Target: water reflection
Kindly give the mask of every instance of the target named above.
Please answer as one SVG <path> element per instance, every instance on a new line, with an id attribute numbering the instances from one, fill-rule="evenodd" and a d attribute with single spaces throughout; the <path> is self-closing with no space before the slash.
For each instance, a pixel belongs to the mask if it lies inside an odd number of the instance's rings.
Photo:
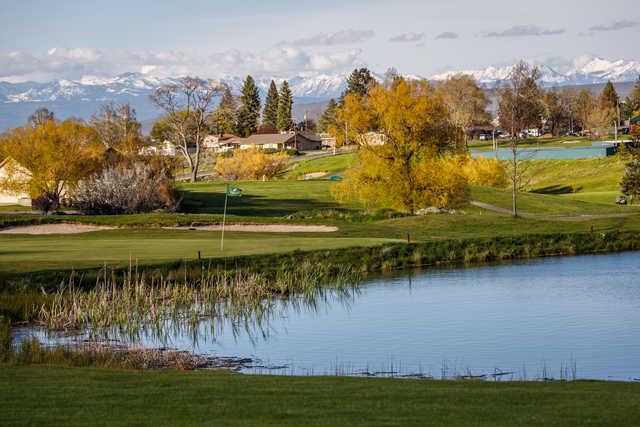
<path id="1" fill-rule="evenodd" d="M 80 338 L 116 339 L 151 347 L 169 346 L 202 354 L 243 357 L 261 361 L 242 368 L 242 372 L 308 375 L 321 374 L 393 376 L 427 376 L 435 378 L 524 379 L 565 379 L 578 378 L 636 380 L 640 374 L 640 253 L 619 254 L 539 260 L 465 269 L 439 269 L 423 272 L 402 273 L 373 279 L 359 286 L 347 286 L 340 289 L 319 289 L 286 299 L 266 298 L 256 302 L 240 304 L 228 300 L 215 304 L 204 304 L 208 309 L 195 316 L 167 317 L 164 322 L 149 322 L 106 328 L 92 328 Z M 59 342 L 76 338 L 57 336 L 50 339 Z"/>

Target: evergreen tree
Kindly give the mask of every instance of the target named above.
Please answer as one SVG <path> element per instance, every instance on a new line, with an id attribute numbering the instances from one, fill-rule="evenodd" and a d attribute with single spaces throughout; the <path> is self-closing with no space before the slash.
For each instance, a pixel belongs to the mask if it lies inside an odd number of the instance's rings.
<path id="1" fill-rule="evenodd" d="M 239 136 L 246 137 L 257 132 L 258 122 L 260 114 L 260 99 L 258 89 L 253 78 L 251 76 L 247 76 L 244 83 L 240 100 L 241 104 L 240 110 L 238 114 L 238 124 L 237 128 Z"/>
<path id="2" fill-rule="evenodd" d="M 219 134 L 234 134 L 237 129 L 237 104 L 229 86 L 226 85 L 220 103 L 217 108 L 212 114 L 209 119 L 215 132 Z"/>
<path id="3" fill-rule="evenodd" d="M 279 96 L 277 88 L 275 83 L 272 79 L 266 98 L 262 116 L 262 124 L 274 129 L 277 129 L 278 119 Z"/>
<path id="4" fill-rule="evenodd" d="M 640 198 L 640 160 L 634 159 L 626 165 L 625 173 L 620 184 L 621 186 L 621 192 L 625 195 L 631 197 L 631 203 L 639 198 Z"/>
<path id="5" fill-rule="evenodd" d="M 608 81 L 600 95 L 599 100 L 599 106 L 601 110 L 606 116 L 605 121 L 610 124 L 617 120 L 618 114 L 617 116 L 619 98 L 615 88 L 611 82 L 612 81 Z"/>
<path id="6" fill-rule="evenodd" d="M 329 132 L 330 126 L 336 124 L 337 120 L 337 115 L 338 104 L 334 99 L 330 99 L 328 103 L 327 107 L 321 116 L 318 123 L 318 130 L 321 132 Z"/>
<path id="7" fill-rule="evenodd" d="M 355 69 L 350 75 L 347 80 L 347 87 L 345 91 L 342 95 L 342 99 L 348 94 L 354 94 L 359 96 L 363 96 L 367 95 L 369 91 L 376 83 L 376 82 L 371 73 L 367 68 L 364 67 L 359 69 Z"/>
<path id="8" fill-rule="evenodd" d="M 625 99 L 624 104 L 622 107 L 623 113 L 624 118 L 632 118 L 639 114 L 640 114 L 640 77 L 639 75 L 634 87 L 630 93 Z"/>
<path id="9" fill-rule="evenodd" d="M 293 130 L 294 126 L 294 123 L 292 119 L 292 113 L 293 97 L 287 81 L 284 81 L 281 87 L 278 105 L 277 124 L 277 129 L 280 131 L 284 131 Z"/>

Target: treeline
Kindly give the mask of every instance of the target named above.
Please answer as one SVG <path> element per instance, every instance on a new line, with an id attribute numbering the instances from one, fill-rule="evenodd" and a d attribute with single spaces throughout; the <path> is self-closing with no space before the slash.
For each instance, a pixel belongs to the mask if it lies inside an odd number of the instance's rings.
<path id="1" fill-rule="evenodd" d="M 499 105 L 497 117 L 500 129 L 512 134 L 514 126 L 510 118 L 513 110 L 509 100 L 510 93 L 505 90 L 514 72 L 522 72 L 524 66 L 533 83 L 528 90 L 527 104 L 519 115 L 527 118 L 520 128 L 524 129 L 531 128 L 540 129 L 555 136 L 570 133 L 580 133 L 600 138 L 609 130 L 640 114 L 640 75 L 630 94 L 623 100 L 618 94 L 613 84 L 609 80 L 599 95 L 588 89 L 569 86 L 545 88 L 540 84 L 540 71 L 536 68 L 522 62 L 514 67 L 510 76 L 491 90 L 482 88 L 472 75 L 461 74 L 455 75 L 441 82 L 435 82 L 433 89 L 438 91 L 450 110 L 452 120 L 456 125 L 465 130 L 467 137 L 473 126 L 491 125 L 493 119 L 487 109 L 489 105 L 488 92 L 492 92 L 497 96 Z M 373 87 L 380 84 L 385 85 L 399 77 L 397 70 L 392 68 L 386 72 L 382 83 L 377 82 L 367 68 L 353 70 L 347 81 L 347 87 L 338 100 L 330 100 L 318 123 L 318 130 L 333 133 L 339 144 L 354 143 L 348 131 L 348 124 L 339 113 L 339 109 L 344 105 L 344 97 L 349 94 L 365 95 Z"/>
<path id="2" fill-rule="evenodd" d="M 0 138 L 0 159 L 8 159 L 5 163 L 6 176 L 0 179 L 0 188 L 16 194 L 27 194 L 31 198 L 33 207 L 47 213 L 64 206 L 76 208 L 86 213 L 129 213 L 161 209 L 174 209 L 178 202 L 177 193 L 173 190 L 172 165 L 169 159 L 139 154 L 142 148 L 148 144 L 147 138 L 141 134 L 141 123 L 137 120 L 135 111 L 128 105 L 115 106 L 108 103 L 87 122 L 77 119 L 57 120 L 52 112 L 44 108 L 38 110 L 30 117 L 27 125 L 7 131 Z"/>

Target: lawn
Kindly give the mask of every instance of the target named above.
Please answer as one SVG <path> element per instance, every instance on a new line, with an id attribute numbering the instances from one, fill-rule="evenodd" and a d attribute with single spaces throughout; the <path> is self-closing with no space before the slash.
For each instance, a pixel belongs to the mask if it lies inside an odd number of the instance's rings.
<path id="1" fill-rule="evenodd" d="M 320 426 L 421 425 L 582 425 L 636 425 L 640 415 L 640 384 L 607 382 L 466 382 L 334 377 L 295 377 L 251 376 L 213 372 L 146 372 L 84 368 L 73 368 L 35 365 L 0 368 L 0 411 L 3 425 L 217 425 L 222 426 L 309 425 Z"/>
<path id="2" fill-rule="evenodd" d="M 640 213 L 639 206 L 618 206 L 613 203 L 603 204 L 601 199 L 589 200 L 589 195 L 594 193 L 580 193 L 584 196 L 588 196 L 584 200 L 567 197 L 561 197 L 556 195 L 529 193 L 519 193 L 517 198 L 519 210 L 523 213 L 540 217 L 558 216 L 618 214 L 625 213 Z M 472 187 L 471 192 L 471 199 L 491 204 L 506 209 L 511 209 L 512 203 L 512 195 L 511 190 L 479 187 Z"/>
<path id="3" fill-rule="evenodd" d="M 80 221 L 126 228 L 75 235 L 0 235 L 0 275 L 54 269 L 66 270 L 93 267 L 127 265 L 131 259 L 141 265 L 196 259 L 199 251 L 202 257 L 228 257 L 253 254 L 281 253 L 296 250 L 309 250 L 377 245 L 394 241 L 406 241 L 408 235 L 413 242 L 438 240 L 494 237 L 539 233 L 587 232 L 591 229 L 606 231 L 640 229 L 640 215 L 606 218 L 578 217 L 587 214 L 613 214 L 638 212 L 632 207 L 620 207 L 571 199 L 554 195 L 524 193 L 519 196 L 521 210 L 529 215 L 525 218 L 516 218 L 467 205 L 458 207 L 453 213 L 411 216 L 388 219 L 381 217 L 344 217 L 328 214 L 338 208 L 349 215 L 357 212 L 356 206 L 341 206 L 330 195 L 331 181 L 295 181 L 283 180 L 267 182 L 242 182 L 237 185 L 243 189 L 243 197 L 229 199 L 228 218 L 230 222 L 251 223 L 303 223 L 335 225 L 339 231 L 328 233 L 264 233 L 226 232 L 224 253 L 220 251 L 220 232 L 188 231 L 160 229 L 158 225 L 221 223 L 225 184 L 210 182 L 184 185 L 185 197 L 183 208 L 189 212 L 179 214 L 159 213 L 113 216 L 76 216 L 42 217 L 0 215 L 0 221 Z M 471 199 L 506 208 L 511 207 L 511 195 L 508 190 L 472 188 Z M 294 218 L 289 216 L 301 212 L 309 213 Z"/>
<path id="4" fill-rule="evenodd" d="M 172 261 L 197 259 L 199 251 L 202 257 L 227 257 L 254 254 L 289 252 L 296 250 L 307 250 L 376 245 L 394 240 L 368 236 L 354 237 L 343 237 L 334 233 L 298 233 L 294 234 L 225 232 L 224 252 L 220 248 L 221 232 L 186 231 L 155 229 L 129 229 L 88 233 L 72 235 L 4 235 L 0 237 L 0 273 L 18 273 L 38 270 L 59 269 L 68 270 L 92 267 L 128 265 L 130 260 L 141 264 L 156 264 Z"/>
<path id="5" fill-rule="evenodd" d="M 519 140 L 518 146 L 522 148 L 565 148 L 591 146 L 595 142 L 589 139 L 589 138 L 577 136 L 562 136 L 564 137 L 544 138 L 531 138 Z M 478 141 L 474 140 L 469 143 L 469 149 L 474 150 L 493 150 L 493 143 L 491 140 L 487 141 Z M 511 139 L 498 139 L 498 148 L 511 148 Z M 628 136 L 623 135 L 618 138 L 627 140 Z M 604 138 L 613 140 L 613 135 L 611 138 Z"/>
<path id="6" fill-rule="evenodd" d="M 306 174 L 315 173 L 325 173 L 325 177 L 342 173 L 356 162 L 357 153 L 348 153 L 346 154 L 340 154 L 333 156 L 327 156 L 315 159 L 305 160 L 295 163 L 291 170 L 284 176 L 287 178 L 296 179 Z"/>
<path id="7" fill-rule="evenodd" d="M 280 217 L 301 211 L 336 208 L 340 207 L 332 198 L 330 192 L 330 181 L 242 181 L 232 184 L 242 189 L 244 195 L 239 198 L 230 198 L 228 202 L 228 214 L 239 216 Z M 190 213 L 198 213 L 223 214 L 226 183 L 220 182 L 204 182 L 193 184 L 184 184 L 179 187 L 184 191 L 184 199 L 182 205 L 182 211 Z"/>

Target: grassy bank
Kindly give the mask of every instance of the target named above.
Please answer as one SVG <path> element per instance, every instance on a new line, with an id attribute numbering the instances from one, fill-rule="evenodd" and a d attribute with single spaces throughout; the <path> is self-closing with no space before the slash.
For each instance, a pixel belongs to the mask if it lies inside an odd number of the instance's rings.
<path id="1" fill-rule="evenodd" d="M 272 250 L 266 253 L 203 259 L 192 258 L 173 261 L 139 264 L 136 268 L 152 275 L 162 275 L 164 279 L 175 280 L 186 278 L 192 283 L 202 279 L 203 269 L 208 272 L 240 270 L 244 273 L 257 273 L 267 276 L 284 271 L 293 271 L 304 263 L 310 263 L 327 274 L 320 279 L 330 279 L 332 272 L 347 268 L 366 274 L 404 268 L 412 268 L 445 264 L 478 263 L 505 260 L 552 256 L 615 252 L 640 249 L 640 231 L 617 231 L 613 229 L 606 231 L 597 230 L 593 232 L 522 234 L 518 235 L 460 239 L 438 239 L 408 244 L 404 242 L 373 245 L 354 245 L 331 249 L 325 247 L 304 251 L 299 250 L 276 253 Z M 43 286 L 47 289 L 54 289 L 72 273 L 71 269 L 55 268 L 50 270 L 22 271 L 0 275 L 0 289 L 36 289 Z M 104 268 L 76 269 L 76 277 L 90 285 L 95 282 L 96 276 L 104 274 Z M 127 264 L 112 266 L 108 271 L 127 272 Z"/>
<path id="2" fill-rule="evenodd" d="M 35 365 L 0 368 L 0 410 L 3 425 L 190 425 L 262 426 L 267 425 L 365 426 L 376 425 L 559 425 L 634 425 L 640 416 L 640 384 L 603 382 L 500 383 L 348 378 L 340 377 L 260 377 L 211 372 L 180 372 L 174 371 L 148 372 Z"/>

